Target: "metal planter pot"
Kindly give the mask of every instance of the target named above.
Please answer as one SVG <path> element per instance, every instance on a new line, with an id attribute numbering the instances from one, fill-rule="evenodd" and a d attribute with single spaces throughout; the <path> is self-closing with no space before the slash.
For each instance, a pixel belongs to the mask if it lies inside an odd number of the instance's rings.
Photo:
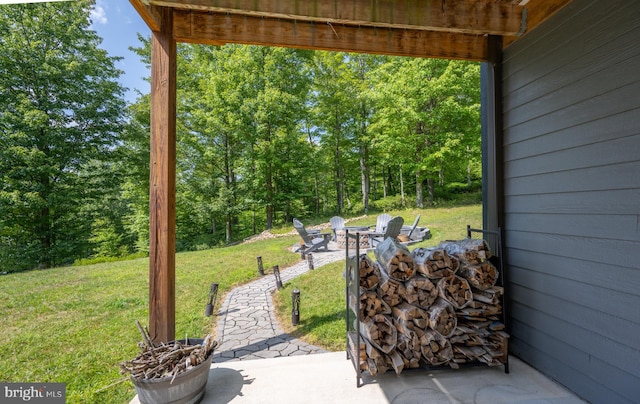
<path id="1" fill-rule="evenodd" d="M 132 378 L 133 383 L 137 392 L 140 403 L 145 404 L 194 404 L 200 402 L 204 394 L 209 375 L 213 354 L 212 352 L 205 361 L 194 367 L 176 376 L 171 384 L 172 377 L 168 377 L 160 379 L 136 379 Z M 188 342 L 191 345 L 203 343 L 203 339 L 189 339 Z M 180 340 L 181 343 L 185 343 L 185 340 Z"/>

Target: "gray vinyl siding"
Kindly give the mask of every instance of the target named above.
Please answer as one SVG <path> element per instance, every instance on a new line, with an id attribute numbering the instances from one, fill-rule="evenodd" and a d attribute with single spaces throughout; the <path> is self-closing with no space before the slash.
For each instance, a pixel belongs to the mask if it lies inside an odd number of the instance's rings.
<path id="1" fill-rule="evenodd" d="M 640 1 L 574 0 L 571 4 L 531 33 L 507 48 L 503 56 L 504 227 L 513 353 L 591 402 L 614 403 L 640 402 Z"/>

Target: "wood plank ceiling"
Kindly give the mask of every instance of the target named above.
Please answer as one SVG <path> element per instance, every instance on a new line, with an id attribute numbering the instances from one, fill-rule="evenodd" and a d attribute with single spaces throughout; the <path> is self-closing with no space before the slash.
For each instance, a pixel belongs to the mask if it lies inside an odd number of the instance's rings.
<path id="1" fill-rule="evenodd" d="M 524 35 L 571 1 L 568 0 L 301 0 L 129 0 L 153 32 L 161 29 L 160 9 L 171 9 L 173 38 L 178 42 L 218 45 L 234 43 L 406 56 L 445 58 L 484 61 L 490 60 L 488 36 L 500 36 L 505 46 Z"/>

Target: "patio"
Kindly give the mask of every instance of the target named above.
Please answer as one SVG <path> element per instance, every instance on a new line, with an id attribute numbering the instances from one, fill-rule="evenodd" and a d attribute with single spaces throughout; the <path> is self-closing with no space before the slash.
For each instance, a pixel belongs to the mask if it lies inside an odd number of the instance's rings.
<path id="1" fill-rule="evenodd" d="M 484 366 L 455 370 L 412 370 L 404 372 L 399 378 L 391 371 L 375 378 L 364 377 L 365 385 L 357 389 L 355 372 L 343 351 L 330 353 L 218 363 L 212 363 L 206 390 L 201 403 L 206 404 L 233 403 L 254 403 L 258 404 L 277 403 L 393 403 L 397 404 L 408 403 L 535 403 L 576 404 L 585 402 L 515 357 L 510 357 L 510 374 L 505 374 L 502 367 L 489 368 Z M 135 397 L 130 404 L 140 403 Z"/>

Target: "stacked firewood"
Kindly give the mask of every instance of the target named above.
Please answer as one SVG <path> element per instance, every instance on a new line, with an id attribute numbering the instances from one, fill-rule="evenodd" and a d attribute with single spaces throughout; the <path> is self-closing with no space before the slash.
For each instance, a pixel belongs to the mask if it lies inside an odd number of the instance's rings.
<path id="1" fill-rule="evenodd" d="M 502 314 L 501 298 L 503 289 L 495 285 L 498 278 L 498 270 L 487 260 L 492 255 L 484 240 L 467 239 L 459 241 L 442 243 L 434 248 L 416 248 L 412 253 L 403 245 L 392 239 L 387 239 L 375 249 L 376 262 L 364 255 L 359 258 L 360 290 L 359 307 L 351 306 L 352 310 L 360 315 L 359 329 L 361 336 L 360 368 L 374 375 L 393 369 L 398 375 L 405 368 L 413 368 L 423 366 L 449 366 L 457 369 L 461 363 L 482 362 L 492 365 L 505 364 L 508 335 L 501 322 Z"/>

